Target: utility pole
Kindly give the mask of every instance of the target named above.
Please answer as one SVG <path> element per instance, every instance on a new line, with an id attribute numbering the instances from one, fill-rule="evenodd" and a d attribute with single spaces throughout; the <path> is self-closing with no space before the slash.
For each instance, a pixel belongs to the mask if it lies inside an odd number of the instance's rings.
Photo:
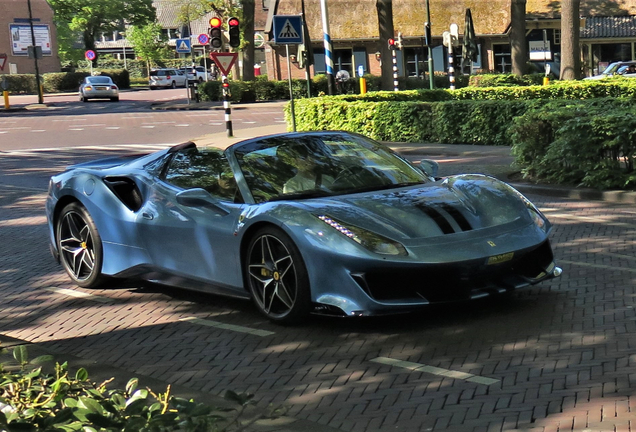
<path id="1" fill-rule="evenodd" d="M 431 48 L 432 40 L 431 22 L 430 13 L 430 9 L 429 0 L 426 0 L 426 7 L 427 21 L 425 27 L 425 35 L 427 36 L 428 60 L 429 82 L 429 87 L 431 90 L 434 89 L 434 69 L 432 47 Z"/>
<path id="2" fill-rule="evenodd" d="M 42 104 L 44 103 L 40 78 L 38 62 L 35 37 L 34 30 L 33 18 L 31 4 L 31 0 L 27 0 L 29 14 L 29 18 L 33 51 L 35 66 L 36 83 L 38 95 L 38 103 Z"/>
<path id="3" fill-rule="evenodd" d="M 328 10 L 326 0 L 320 0 L 324 38 L 325 59 L 326 69 L 326 73 L 328 81 L 328 91 L 329 95 L 334 95 L 334 81 L 333 58 L 333 52 L 329 29 Z"/>

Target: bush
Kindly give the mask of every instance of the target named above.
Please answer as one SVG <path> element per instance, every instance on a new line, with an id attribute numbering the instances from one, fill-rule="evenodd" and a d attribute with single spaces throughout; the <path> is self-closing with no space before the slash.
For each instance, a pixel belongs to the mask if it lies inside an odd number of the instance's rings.
<path id="1" fill-rule="evenodd" d="M 519 76 L 512 74 L 477 74 L 470 76 L 468 86 L 473 87 L 489 87 L 512 86 L 522 86 L 541 85 L 543 80 L 543 74 L 535 74 Z"/>
<path id="2" fill-rule="evenodd" d="M 633 115 L 633 106 L 629 101 L 606 99 L 602 101 L 563 103 L 553 103 L 526 113 L 516 119 L 511 130 L 513 143 L 512 149 L 516 164 L 521 167 L 524 176 L 549 182 L 577 184 L 601 189 L 614 188 L 633 188 L 636 184 L 636 172 L 634 172 L 634 159 L 636 155 L 636 120 Z"/>
<path id="3" fill-rule="evenodd" d="M 28 93 L 37 93 L 37 86 L 36 79 L 34 74 L 11 74 L 2 76 L 5 78 L 8 85 L 8 90 L 11 94 Z"/>
<path id="4" fill-rule="evenodd" d="M 224 398 L 236 405 L 237 409 L 218 408 L 173 396 L 169 385 L 165 393 L 155 393 L 149 389 L 138 388 L 138 380 L 134 378 L 128 381 L 125 389 L 107 389 L 107 385 L 112 379 L 100 384 L 93 383 L 88 378 L 88 372 L 82 367 L 72 376 L 66 364 L 56 364 L 51 374 L 44 373 L 42 367 L 28 368 L 29 364 L 36 364 L 53 360 L 50 356 L 44 356 L 28 362 L 26 346 L 17 346 L 12 353 L 19 366 L 6 370 L 0 364 L 0 430 L 19 431 L 171 431 L 193 432 L 213 430 L 226 431 L 231 429 L 240 430 L 251 423 L 241 424 L 244 409 L 252 403 L 252 395 L 227 392 Z M 272 410 L 259 417 L 275 417 L 280 411 Z M 228 411 L 234 411 L 235 415 L 228 415 Z"/>
<path id="5" fill-rule="evenodd" d="M 85 72 L 62 72 L 60 73 L 47 73 L 43 75 L 44 81 L 44 91 L 48 92 L 73 91 L 77 91 L 81 83 L 89 73 Z"/>
<path id="6" fill-rule="evenodd" d="M 295 106 L 297 130 L 345 130 L 361 133 L 383 141 L 460 143 L 494 145 L 510 145 L 510 138 L 508 130 L 514 117 L 525 112 L 534 103 L 523 101 L 478 101 L 419 102 L 404 100 L 370 102 L 361 97 L 346 96 L 316 98 L 299 100 Z M 286 115 L 289 123 L 291 113 L 289 105 L 286 109 Z M 398 98 L 399 93 L 393 93 Z"/>

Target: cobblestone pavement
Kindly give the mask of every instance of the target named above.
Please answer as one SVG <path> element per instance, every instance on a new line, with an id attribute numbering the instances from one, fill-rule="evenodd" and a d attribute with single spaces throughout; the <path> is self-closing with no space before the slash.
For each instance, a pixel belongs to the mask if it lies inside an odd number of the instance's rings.
<path id="1" fill-rule="evenodd" d="M 551 237 L 557 259 L 564 270 L 562 278 L 517 292 L 509 297 L 429 308 L 417 314 L 381 318 L 344 320 L 317 317 L 309 324 L 297 327 L 281 327 L 264 320 L 249 302 L 126 282 L 91 291 L 73 286 L 49 253 L 44 209 L 45 191 L 40 186 L 32 189 L 9 187 L 7 177 L 0 188 L 0 334 L 31 342 L 58 353 L 67 353 L 216 396 L 228 389 L 255 393 L 259 406 L 283 403 L 289 406 L 288 416 L 302 421 L 283 430 L 318 430 L 325 427 L 346 431 L 629 431 L 636 428 L 635 369 L 636 327 L 636 211 L 633 206 L 596 201 L 572 200 L 529 195 L 556 225 Z"/>

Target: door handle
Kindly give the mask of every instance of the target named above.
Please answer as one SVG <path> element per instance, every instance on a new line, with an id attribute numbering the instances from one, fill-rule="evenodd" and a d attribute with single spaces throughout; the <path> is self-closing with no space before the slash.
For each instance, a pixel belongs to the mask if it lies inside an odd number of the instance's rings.
<path id="1" fill-rule="evenodd" d="M 142 216 L 145 219 L 152 220 L 154 219 L 154 215 L 152 213 L 144 212 L 143 211 Z"/>

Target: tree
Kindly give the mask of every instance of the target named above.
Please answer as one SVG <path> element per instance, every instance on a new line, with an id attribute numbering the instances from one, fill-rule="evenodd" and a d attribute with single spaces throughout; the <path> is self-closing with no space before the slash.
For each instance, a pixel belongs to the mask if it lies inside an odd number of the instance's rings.
<path id="1" fill-rule="evenodd" d="M 511 50 L 512 72 L 513 74 L 521 76 L 525 73 L 526 63 L 528 59 L 526 35 L 526 25 L 525 21 L 526 9 L 526 0 L 511 0 L 511 27 L 510 38 Z"/>
<path id="2" fill-rule="evenodd" d="M 141 27 L 137 26 L 132 26 L 127 32 L 127 38 L 133 44 L 136 56 L 137 56 L 146 62 L 148 74 L 151 68 L 150 61 L 169 57 L 167 42 L 167 38 L 161 33 L 161 26 L 157 23 L 152 23 Z"/>
<path id="3" fill-rule="evenodd" d="M 581 67 L 579 37 L 580 27 L 580 0 L 562 0 L 561 5 L 561 65 L 560 78 L 563 80 L 572 80 L 579 79 L 581 74 Z"/>
<path id="4" fill-rule="evenodd" d="M 376 7 L 378 16 L 381 62 L 381 81 L 383 90 L 393 90 L 393 76 L 392 53 L 388 46 L 388 39 L 394 38 L 394 31 L 392 5 L 392 0 L 376 0 Z"/>
<path id="5" fill-rule="evenodd" d="M 95 50 L 95 41 L 100 33 L 123 29 L 124 23 L 137 26 L 156 21 L 156 11 L 151 0 L 48 0 L 55 14 L 56 22 L 67 23 L 70 30 L 80 32 L 86 50 Z"/>
<path id="6" fill-rule="evenodd" d="M 255 5 L 255 0 L 242 0 L 243 11 L 243 18 L 241 22 L 243 27 L 243 34 L 241 48 L 243 51 L 243 74 L 242 79 L 246 81 L 252 81 L 255 79 L 254 72 L 254 61 L 255 57 L 254 42 L 254 27 Z"/>

